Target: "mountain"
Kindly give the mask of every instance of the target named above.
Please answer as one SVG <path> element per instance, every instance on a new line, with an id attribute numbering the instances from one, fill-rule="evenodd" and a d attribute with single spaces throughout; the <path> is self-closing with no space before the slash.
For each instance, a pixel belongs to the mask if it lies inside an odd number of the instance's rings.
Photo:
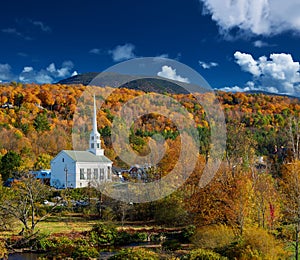
<path id="1" fill-rule="evenodd" d="M 166 93 L 175 94 L 186 94 L 194 92 L 201 92 L 199 93 L 207 92 L 208 90 L 195 85 L 184 83 L 158 77 L 145 78 L 137 76 L 119 74 L 111 72 L 97 73 L 93 72 L 77 75 L 60 81 L 57 83 L 66 85 L 75 84 L 103 86 L 126 88 L 136 90 L 140 90 L 146 92 Z"/>
<path id="2" fill-rule="evenodd" d="M 74 85 L 80 84 L 85 85 L 89 85 L 89 83 L 100 73 L 96 72 L 87 72 L 89 73 L 80 74 L 62 80 L 57 83 L 60 84 L 67 85 L 71 85 L 76 84 Z"/>
<path id="3" fill-rule="evenodd" d="M 277 93 L 271 92 L 260 90 L 252 90 L 244 92 L 246 94 L 260 94 L 268 96 L 281 96 L 290 98 L 294 98 L 299 99 L 299 97 L 297 96 L 295 96 L 287 94 Z"/>

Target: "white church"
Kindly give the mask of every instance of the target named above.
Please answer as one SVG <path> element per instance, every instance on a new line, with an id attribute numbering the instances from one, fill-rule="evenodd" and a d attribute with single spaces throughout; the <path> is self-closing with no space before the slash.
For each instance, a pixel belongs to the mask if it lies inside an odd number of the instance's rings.
<path id="1" fill-rule="evenodd" d="M 107 158 L 104 154 L 104 150 L 101 147 L 100 135 L 97 129 L 97 118 L 95 96 L 94 99 L 93 128 L 90 134 L 89 146 L 89 150 L 85 151 L 67 150 L 62 150 L 51 162 L 51 174 L 50 185 L 58 189 L 87 187 L 95 182 L 106 182 L 112 180 L 112 161 Z"/>

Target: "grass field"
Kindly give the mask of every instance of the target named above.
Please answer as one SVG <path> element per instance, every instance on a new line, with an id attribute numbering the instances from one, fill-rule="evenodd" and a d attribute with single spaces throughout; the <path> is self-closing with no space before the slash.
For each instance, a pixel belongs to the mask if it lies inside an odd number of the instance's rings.
<path id="1" fill-rule="evenodd" d="M 95 223 L 97 223 L 97 220 L 89 220 L 85 218 L 80 214 L 76 214 L 72 213 L 73 214 L 67 214 L 59 216 L 51 216 L 45 220 L 38 223 L 35 230 L 45 234 L 64 233 L 76 232 L 80 232 L 90 230 Z M 0 233 L 0 238 L 6 238 L 13 235 L 17 235 L 22 230 L 22 226 L 20 222 L 15 222 L 12 226 L 12 230 L 2 231 Z"/>

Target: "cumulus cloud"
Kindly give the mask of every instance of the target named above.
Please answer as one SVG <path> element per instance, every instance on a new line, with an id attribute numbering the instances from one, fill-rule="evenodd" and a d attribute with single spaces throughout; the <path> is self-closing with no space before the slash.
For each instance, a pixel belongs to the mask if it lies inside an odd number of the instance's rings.
<path id="1" fill-rule="evenodd" d="M 254 41 L 253 45 L 258 48 L 261 48 L 270 46 L 274 46 L 275 45 L 270 45 L 269 43 L 259 40 L 255 41 Z"/>
<path id="2" fill-rule="evenodd" d="M 69 77 L 73 75 L 77 75 L 77 72 L 75 71 L 72 72 L 74 65 L 71 61 L 64 61 L 59 69 L 55 67 L 57 66 L 53 63 L 49 64 L 49 66 L 44 69 L 36 70 L 32 67 L 26 66 L 18 77 L 21 82 L 29 83 L 31 82 L 35 82 L 41 84 L 48 83 L 52 83 L 57 81 L 63 78 Z"/>
<path id="3" fill-rule="evenodd" d="M 255 60 L 251 54 L 242 53 L 237 50 L 234 55 L 236 62 L 241 68 L 242 70 L 247 72 L 252 75 L 252 81 L 248 81 L 243 91 L 252 90 L 259 90 L 283 94 L 287 94 L 296 96 L 300 96 L 300 66 L 299 62 L 293 60 L 291 54 L 281 53 L 277 53 L 271 54 L 268 59 L 266 56 L 262 56 Z M 229 86 L 226 90 L 230 90 Z M 236 87 L 233 88 L 237 89 Z"/>
<path id="4" fill-rule="evenodd" d="M 111 54 L 114 61 L 117 62 L 131 59 L 136 57 L 136 55 L 134 53 L 135 46 L 134 45 L 130 43 L 127 43 L 123 45 L 119 45 L 114 48 L 114 49 L 109 51 L 109 54 Z"/>
<path id="5" fill-rule="evenodd" d="M 252 55 L 244 53 L 238 51 L 236 52 L 235 52 L 234 56 L 236 60 L 236 63 L 241 66 L 242 70 L 246 71 L 254 75 L 254 76 L 258 76 L 260 73 L 260 72 L 257 61 L 254 60 L 252 56 Z"/>
<path id="6" fill-rule="evenodd" d="M 208 69 L 218 66 L 218 63 L 214 62 L 209 62 L 199 61 L 199 65 L 204 69 Z"/>
<path id="7" fill-rule="evenodd" d="M 156 74 L 159 76 L 165 78 L 182 82 L 186 83 L 190 83 L 189 82 L 188 78 L 185 78 L 177 74 L 176 69 L 174 69 L 170 66 L 164 65 L 163 67 L 162 65 L 162 70 Z"/>
<path id="8" fill-rule="evenodd" d="M 256 0 L 254 4 L 252 0 L 222 0 L 224 1 L 216 0 L 198 0 L 203 3 L 203 13 L 211 15 L 212 19 L 216 22 L 219 27 L 220 33 L 226 36 L 231 36 L 237 31 L 242 34 L 259 35 L 263 35 L 267 36 L 279 34 L 286 31 L 293 31 L 300 32 L 300 12 L 299 14 L 300 4 L 299 0 L 291 0 L 287 1 L 277 0 Z"/>
<path id="9" fill-rule="evenodd" d="M 72 71 L 74 72 L 70 75 L 73 77 L 73 76 L 77 76 L 78 74 L 78 72 L 76 71 Z"/>
<path id="10" fill-rule="evenodd" d="M 24 67 L 22 72 L 29 72 L 33 71 L 33 67 L 26 66 L 28 67 Z"/>
<path id="11" fill-rule="evenodd" d="M 94 48 L 90 50 L 89 53 L 94 54 L 100 55 L 102 53 L 101 49 L 95 48 Z"/>
<path id="12" fill-rule="evenodd" d="M 11 66 L 8 64 L 0 64 L 0 80 L 1 82 L 6 81 L 10 81 L 13 77 L 11 70 Z"/>

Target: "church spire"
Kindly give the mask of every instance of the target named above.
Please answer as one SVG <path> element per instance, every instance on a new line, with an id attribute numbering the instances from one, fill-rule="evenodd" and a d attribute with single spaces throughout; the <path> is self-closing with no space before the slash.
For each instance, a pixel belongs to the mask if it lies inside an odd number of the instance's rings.
<path id="1" fill-rule="evenodd" d="M 93 128 L 90 134 L 89 151 L 96 155 L 104 155 L 104 151 L 105 150 L 101 149 L 101 144 L 100 135 L 97 128 L 97 112 L 96 105 L 95 94 L 93 97 L 94 101 L 93 114 Z"/>
<path id="2" fill-rule="evenodd" d="M 99 135 L 97 128 L 97 116 L 96 107 L 95 94 L 93 97 L 94 101 L 94 105 L 93 109 L 94 107 L 93 116 L 93 133 L 96 134 L 98 133 Z"/>

